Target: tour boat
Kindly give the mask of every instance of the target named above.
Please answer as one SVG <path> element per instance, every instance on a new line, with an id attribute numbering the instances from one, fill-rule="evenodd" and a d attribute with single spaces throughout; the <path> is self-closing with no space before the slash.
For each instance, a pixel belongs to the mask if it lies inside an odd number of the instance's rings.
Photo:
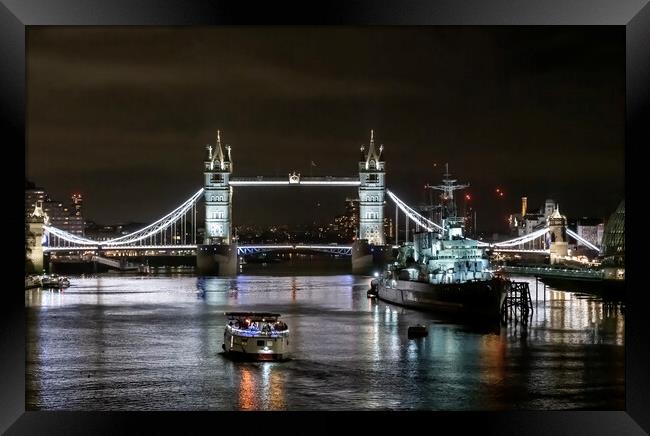
<path id="1" fill-rule="evenodd" d="M 279 320 L 280 314 L 257 312 L 229 312 L 225 314 L 228 320 L 224 334 L 223 350 L 229 356 L 237 359 L 250 360 L 286 360 L 289 355 L 289 328 L 285 323 Z"/>

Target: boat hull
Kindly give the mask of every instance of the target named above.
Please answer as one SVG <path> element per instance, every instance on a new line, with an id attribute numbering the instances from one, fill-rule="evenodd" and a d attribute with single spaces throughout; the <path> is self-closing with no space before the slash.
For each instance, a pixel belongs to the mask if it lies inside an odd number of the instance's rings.
<path id="1" fill-rule="evenodd" d="M 226 355 L 236 360 L 263 361 L 269 361 L 286 360 L 289 356 L 289 337 L 285 335 L 276 336 L 270 335 L 240 335 L 235 333 L 228 327 L 224 333 L 224 342 L 222 347 Z"/>
<path id="2" fill-rule="evenodd" d="M 258 353 L 249 353 L 238 351 L 226 351 L 225 353 L 230 359 L 238 361 L 283 361 L 288 359 L 287 355 L 280 354 Z"/>
<path id="3" fill-rule="evenodd" d="M 439 284 L 435 285 L 429 283 L 401 280 L 384 280 L 377 284 L 377 297 L 381 300 L 391 303 L 415 309 L 463 316 L 463 315 L 494 318 L 498 318 L 500 314 L 505 292 L 502 282 L 495 280 L 459 283 Z"/>

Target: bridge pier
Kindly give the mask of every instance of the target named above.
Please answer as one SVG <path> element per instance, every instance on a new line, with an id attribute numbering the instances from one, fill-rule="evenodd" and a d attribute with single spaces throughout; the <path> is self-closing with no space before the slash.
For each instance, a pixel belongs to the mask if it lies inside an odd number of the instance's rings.
<path id="1" fill-rule="evenodd" d="M 380 273 L 389 263 L 393 261 L 392 246 L 388 245 L 370 245 L 367 240 L 356 240 L 352 246 L 352 273 L 356 275 L 371 275 L 375 272 Z"/>
<path id="2" fill-rule="evenodd" d="M 238 260 L 237 251 L 237 244 L 203 244 L 197 246 L 196 257 L 197 274 L 204 276 L 235 276 L 237 273 Z"/>

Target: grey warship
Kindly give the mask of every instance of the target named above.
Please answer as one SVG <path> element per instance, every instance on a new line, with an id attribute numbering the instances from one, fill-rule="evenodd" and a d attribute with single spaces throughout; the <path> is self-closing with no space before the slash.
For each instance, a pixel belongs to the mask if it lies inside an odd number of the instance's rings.
<path id="1" fill-rule="evenodd" d="M 399 247 L 397 261 L 388 267 L 379 278 L 373 280 L 369 294 L 387 302 L 415 309 L 438 312 L 467 317 L 498 319 L 505 294 L 505 280 L 494 273 L 491 268 L 485 245 L 464 236 L 464 218 L 457 216 L 453 192 L 465 188 L 470 185 L 458 185 L 450 176 L 447 165 L 442 185 L 431 187 L 442 191 L 438 207 L 440 224 L 431 231 L 414 233 L 412 242 L 408 242 Z"/>

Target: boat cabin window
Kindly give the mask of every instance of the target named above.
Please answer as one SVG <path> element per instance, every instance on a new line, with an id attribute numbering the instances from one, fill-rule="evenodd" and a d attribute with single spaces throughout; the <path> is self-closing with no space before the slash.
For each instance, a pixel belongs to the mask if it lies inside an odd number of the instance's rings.
<path id="1" fill-rule="evenodd" d="M 248 316 L 236 317 L 233 316 L 228 323 L 228 327 L 240 330 L 245 330 L 253 334 L 261 334 L 272 335 L 276 332 L 283 332 L 288 331 L 288 327 L 286 323 L 277 319 L 277 317 L 271 317 L 257 318 Z"/>
<path id="2" fill-rule="evenodd" d="M 265 341 L 263 340 L 258 340 L 257 342 L 257 346 L 263 346 L 265 345 Z"/>

